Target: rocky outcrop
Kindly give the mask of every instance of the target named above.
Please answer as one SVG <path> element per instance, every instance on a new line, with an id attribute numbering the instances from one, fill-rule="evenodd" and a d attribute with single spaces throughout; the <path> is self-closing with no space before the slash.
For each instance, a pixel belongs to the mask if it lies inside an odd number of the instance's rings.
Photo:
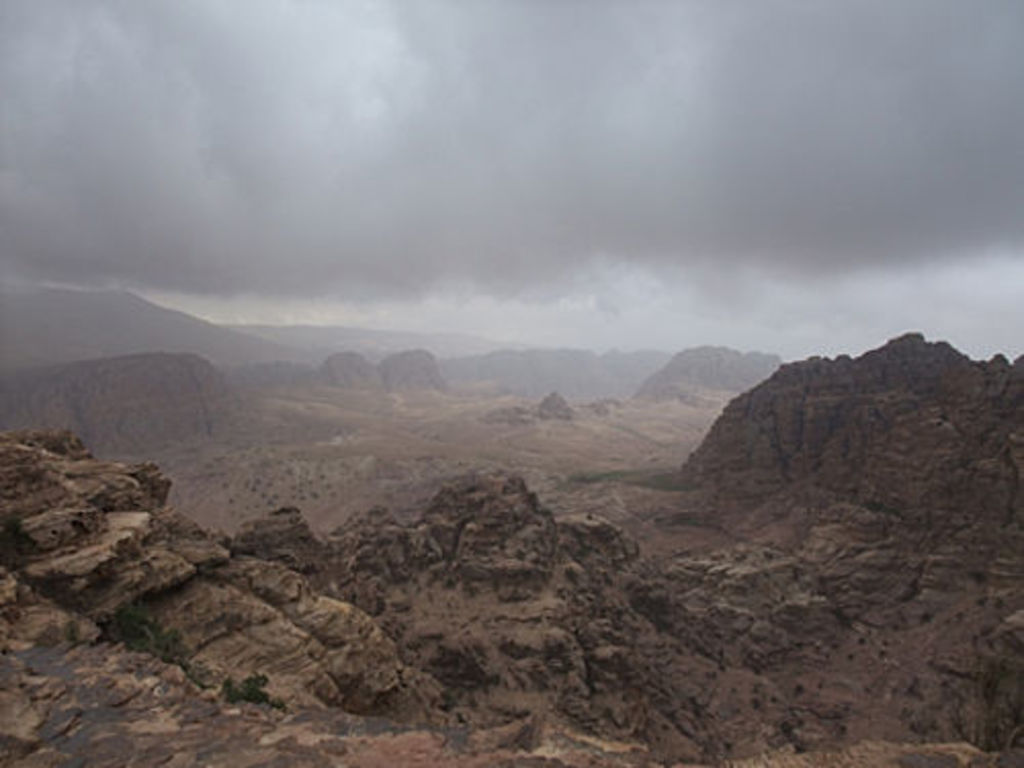
<path id="1" fill-rule="evenodd" d="M 284 712 L 251 703 L 227 704 L 215 692 L 197 690 L 179 667 L 162 663 L 150 655 L 125 651 L 105 645 L 38 647 L 8 652 L 0 657 L 0 766 L 107 765 L 111 766 L 200 765 L 210 768 L 255 768 L 263 766 L 378 768 L 382 766 L 474 768 L 639 768 L 650 765 L 650 755 L 636 746 L 601 742 L 551 727 L 531 718 L 506 727 L 469 732 L 464 726 L 435 728 L 405 726 L 377 718 L 368 719 L 332 709 L 290 709 Z"/>
<path id="2" fill-rule="evenodd" d="M 571 421 L 576 417 L 576 413 L 566 400 L 557 392 L 551 392 L 536 405 L 531 407 L 520 405 L 508 406 L 492 410 L 482 416 L 481 420 L 487 423 L 514 425 L 528 425 L 540 421 Z"/>
<path id="3" fill-rule="evenodd" d="M 565 399 L 557 392 L 552 392 L 541 401 L 537 408 L 537 415 L 542 420 L 552 420 L 552 419 L 569 421 L 573 419 L 575 415 L 573 410 Z"/>
<path id="4" fill-rule="evenodd" d="M 326 555 L 326 549 L 323 543 L 315 537 L 299 510 L 293 507 L 286 507 L 246 522 L 231 541 L 230 547 L 233 554 L 253 556 L 262 560 L 279 562 L 297 571 L 305 573 L 315 572 Z"/>
<path id="5" fill-rule="evenodd" d="M 1018 730 L 1024 632 L 1020 541 L 1012 525 L 1000 529 L 1006 544 L 982 571 L 962 571 L 959 533 L 946 526 L 941 541 L 913 534 L 920 521 L 838 499 L 828 488 L 801 487 L 801 495 L 774 495 L 752 513 L 789 526 L 784 537 L 768 523 L 728 548 L 649 560 L 618 527 L 587 513 L 555 517 L 515 476 L 474 475 L 447 487 L 409 524 L 376 508 L 319 541 L 294 509 L 278 510 L 229 540 L 212 536 L 164 505 L 169 484 L 153 466 L 98 462 L 68 433 L 36 432 L 0 436 L 0 765 L 79 761 L 157 764 L 171 759 L 223 766 L 281 763 L 375 765 L 644 765 L 749 756 L 782 749 L 789 753 L 756 765 L 1004 765 L 1015 753 L 985 754 L 967 745 L 892 745 L 875 741 L 963 740 L 1000 750 L 1012 749 Z M 287 710 L 223 701 L 219 684 L 265 674 L 267 697 Z M 805 760 L 793 750 L 842 749 Z M 434 722 L 438 729 L 400 727 L 394 722 Z M 388 717 L 365 722 L 352 714 Z"/>
<path id="6" fill-rule="evenodd" d="M 816 359 L 784 366 L 767 381 L 732 401 L 682 471 L 694 489 L 687 514 L 713 523 L 747 544 L 707 559 L 679 558 L 666 572 L 683 590 L 691 629 L 722 654 L 725 669 L 748 669 L 773 682 L 771 697 L 780 702 L 779 685 L 799 691 L 800 715 L 786 714 L 786 732 L 795 744 L 816 743 L 821 737 L 855 739 L 877 732 L 931 739 L 969 738 L 990 748 L 1012 743 L 1023 733 L 1019 693 L 1024 685 L 1024 653 L 1008 639 L 1024 600 L 1024 498 L 1019 487 L 1024 461 L 1024 378 L 999 355 L 988 362 L 974 362 L 950 347 L 910 333 L 858 358 Z M 759 708 L 765 718 L 773 707 L 758 695 Z"/>
<path id="7" fill-rule="evenodd" d="M 4 523 L 0 552 L 3 558 L 6 605 L 0 615 L 0 635 L 14 648 L 18 642 L 101 636 L 144 648 L 182 666 L 196 682 L 216 687 L 229 676 L 267 675 L 269 692 L 289 706 L 334 706 L 364 714 L 387 715 L 400 720 L 440 720 L 438 683 L 400 661 L 393 641 L 361 610 L 313 591 L 303 576 L 280 564 L 232 554 L 221 542 L 165 505 L 169 484 L 152 465 L 131 466 L 93 460 L 76 439 L 66 433 L 35 433 L 0 435 L 0 495 Z"/>
<path id="8" fill-rule="evenodd" d="M 329 385 L 348 389 L 371 390 L 383 390 L 384 382 L 380 371 L 362 355 L 356 352 L 339 352 L 328 357 L 321 366 L 319 373 L 321 379 Z"/>
<path id="9" fill-rule="evenodd" d="M 782 360 L 776 355 L 753 352 L 742 353 L 725 347 L 703 346 L 682 351 L 673 357 L 667 364 L 644 381 L 636 391 L 634 397 L 651 400 L 692 399 L 698 396 L 701 390 L 723 390 L 733 392 L 741 392 L 757 384 L 778 368 Z"/>
<path id="10" fill-rule="evenodd" d="M 732 401 L 682 471 L 693 484 L 712 490 L 719 506 L 749 511 L 783 489 L 813 486 L 894 514 L 925 508 L 961 515 L 982 516 L 1000 525 L 1024 521 L 1024 497 L 1019 488 L 1024 452 L 1024 378 L 1000 356 L 986 363 L 972 361 L 947 344 L 926 342 L 920 334 L 908 334 L 858 358 L 814 359 L 784 366 L 766 382 Z"/>
<path id="11" fill-rule="evenodd" d="M 492 475 L 468 478 L 441 491 L 414 524 L 402 526 L 381 509 L 341 527 L 329 540 L 335 567 L 321 571 L 315 578 L 319 588 L 355 603 L 376 617 L 395 639 L 406 662 L 429 672 L 445 686 L 447 706 L 460 718 L 479 727 L 505 724 L 530 712 L 547 712 L 553 720 L 605 738 L 646 743 L 660 755 L 695 758 L 720 748 L 700 717 L 701 678 L 715 667 L 711 660 L 696 658 L 631 605 L 627 581 L 643 578 L 636 545 L 610 524 L 588 515 L 556 521 L 517 477 Z"/>
<path id="12" fill-rule="evenodd" d="M 378 370 L 385 388 L 390 392 L 425 390 L 445 391 L 448 387 L 441 374 L 436 358 L 427 350 L 409 350 L 385 357 L 378 365 Z"/>
<path id="13" fill-rule="evenodd" d="M 237 401 L 219 372 L 203 358 L 188 354 L 140 354 L 19 372 L 0 379 L 0 428 L 47 427 L 73 430 L 94 451 L 109 455 L 143 455 L 175 442 L 207 438 L 221 432 L 235 416 Z"/>

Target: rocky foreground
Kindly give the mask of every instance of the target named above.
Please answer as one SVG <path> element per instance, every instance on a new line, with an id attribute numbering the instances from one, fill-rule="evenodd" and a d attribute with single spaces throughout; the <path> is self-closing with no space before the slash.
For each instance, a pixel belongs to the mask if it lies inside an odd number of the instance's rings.
<path id="1" fill-rule="evenodd" d="M 9 765 L 269 765 L 421 765 L 598 766 L 705 764 L 784 766 L 1014 766 L 1024 761 L 1024 609 L 1024 513 L 1020 482 L 1024 428 L 1021 365 L 971 362 L 948 347 L 909 336 L 861 358 L 786 365 L 768 381 L 733 402 L 683 472 L 695 486 L 679 515 L 660 521 L 666 537 L 680 543 L 674 556 L 647 558 L 623 531 L 591 514 L 555 515 L 514 476 L 474 476 L 443 490 L 413 522 L 401 523 L 375 509 L 321 539 L 312 534 L 298 510 L 284 509 L 250 524 L 233 539 L 213 535 L 165 505 L 169 482 L 152 466 L 97 462 L 69 432 L 20 432 L 0 436 L 0 558 L 0 754 Z M 687 527 L 714 524 L 736 543 L 709 553 L 686 549 Z"/>

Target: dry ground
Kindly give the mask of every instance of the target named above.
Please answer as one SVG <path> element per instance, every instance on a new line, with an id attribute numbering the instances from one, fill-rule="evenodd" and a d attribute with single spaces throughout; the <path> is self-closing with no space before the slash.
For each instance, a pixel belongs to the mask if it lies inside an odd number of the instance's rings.
<path id="1" fill-rule="evenodd" d="M 702 437 L 730 395 L 713 391 L 692 402 L 603 401 L 602 405 L 573 402 L 577 417 L 570 421 L 532 419 L 529 423 L 507 423 L 488 418 L 496 409 L 536 405 L 522 398 L 433 393 L 387 394 L 348 391 L 329 387 L 304 387 L 252 396 L 234 428 L 214 440 L 181 446 L 154 457 L 174 481 L 172 503 L 205 524 L 231 531 L 245 520 L 281 506 L 298 506 L 317 530 L 329 531 L 354 514 L 377 504 L 387 506 L 400 515 L 413 513 L 446 481 L 471 471 L 505 470 L 520 473 L 554 512 L 592 511 L 632 527 L 660 512 L 674 508 L 679 489 L 673 473 Z"/>

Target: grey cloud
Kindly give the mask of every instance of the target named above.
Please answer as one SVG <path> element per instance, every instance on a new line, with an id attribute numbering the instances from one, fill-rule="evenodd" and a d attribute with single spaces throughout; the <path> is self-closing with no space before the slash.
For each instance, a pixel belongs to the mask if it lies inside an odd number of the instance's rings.
<path id="1" fill-rule="evenodd" d="M 399 297 L 420 294 L 443 282 L 465 281 L 502 296 L 566 282 L 596 262 L 691 270 L 691 274 L 749 268 L 790 275 L 825 275 L 981 256 L 1024 244 L 1024 46 L 1024 6 L 1014 0 L 817 3 L 767 1 L 740 3 L 568 2 L 294 3 L 8 0 L 0 11 L 0 242 L 5 274 L 19 278 L 188 292 Z"/>

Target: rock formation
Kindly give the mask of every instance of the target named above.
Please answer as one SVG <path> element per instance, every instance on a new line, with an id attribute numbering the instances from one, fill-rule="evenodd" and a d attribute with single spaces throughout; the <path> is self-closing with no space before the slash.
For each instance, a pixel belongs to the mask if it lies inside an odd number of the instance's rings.
<path id="1" fill-rule="evenodd" d="M 543 420 L 572 420 L 575 415 L 573 410 L 562 396 L 557 392 L 552 392 L 539 403 L 537 410 L 538 417 Z"/>
<path id="2" fill-rule="evenodd" d="M 988 363 L 971 361 L 949 346 L 910 333 L 858 358 L 816 359 L 784 366 L 767 381 L 732 401 L 682 471 L 695 489 L 690 515 L 698 514 L 748 543 L 705 561 L 680 557 L 668 574 L 702 592 L 707 612 L 695 628 L 723 652 L 725 669 L 744 666 L 773 681 L 772 697 L 802 705 L 789 713 L 785 733 L 804 746 L 826 732 L 849 739 L 879 732 L 933 739 L 969 738 L 992 749 L 1020 738 L 1024 695 L 1024 645 L 1020 625 L 1024 599 L 1024 499 L 1020 485 L 1024 461 L 1024 378 L 999 355 Z M 764 602 L 769 584 L 786 602 Z M 773 707 L 757 696 L 767 722 Z"/>
<path id="3" fill-rule="evenodd" d="M 0 428 L 45 427 L 71 429 L 93 450 L 108 455 L 143 455 L 173 442 L 211 436 L 224 428 L 235 415 L 236 399 L 219 372 L 203 358 L 188 354 L 142 354 L 80 362 L 61 366 L 23 371 L 0 379 Z"/>
<path id="4" fill-rule="evenodd" d="M 356 352 L 340 352 L 327 357 L 320 369 L 320 378 L 330 385 L 350 389 L 381 390 L 385 385 L 381 374 L 376 367 L 360 354 Z"/>
<path id="5" fill-rule="evenodd" d="M 394 643 L 361 609 L 314 592 L 302 576 L 280 564 L 231 555 L 222 543 L 165 505 L 169 484 L 152 464 L 126 465 L 94 460 L 69 433 L 13 433 L 0 435 L 0 497 L 3 518 L 2 557 L 5 603 L 0 614 L 0 635 L 10 649 L 59 642 L 64 638 L 121 640 L 177 663 L 199 684 L 218 687 L 229 676 L 267 675 L 269 692 L 290 707 L 338 707 L 352 712 L 390 716 L 398 720 L 440 721 L 438 683 L 400 662 Z"/>
<path id="6" fill-rule="evenodd" d="M 960 516 L 983 517 L 999 525 L 1024 521 L 1024 495 L 1018 489 L 1024 446 L 1024 376 L 999 355 L 986 363 L 973 362 L 947 344 L 926 342 L 920 334 L 908 334 L 858 358 L 814 359 L 784 366 L 766 382 L 732 401 L 683 469 L 690 481 L 713 492 L 720 507 L 749 511 L 783 490 L 813 486 L 873 508 L 889 510 L 896 514 L 924 509 Z"/>
<path id="7" fill-rule="evenodd" d="M 536 406 L 530 407 L 518 405 L 499 408 L 488 412 L 481 417 L 483 422 L 513 425 L 527 425 L 540 421 L 572 421 L 576 415 L 575 411 L 558 392 L 551 392 L 539 402 Z"/>
<path id="8" fill-rule="evenodd" d="M 386 389 L 390 392 L 417 390 L 430 390 L 443 391 L 447 389 L 447 385 L 439 370 L 437 361 L 432 354 L 424 350 L 410 350 L 385 357 L 378 366 L 378 371 Z"/>
<path id="9" fill-rule="evenodd" d="M 812 360 L 788 366 L 731 403 L 682 471 L 692 490 L 678 494 L 680 508 L 657 519 L 662 555 L 653 559 L 618 527 L 585 512 L 555 515 L 513 475 L 473 475 L 448 486 L 407 524 L 376 507 L 319 540 L 295 509 L 282 509 L 250 523 L 232 540 L 213 537 L 165 506 L 168 483 L 153 466 L 97 462 L 66 432 L 13 433 L 0 438 L 0 759 L 48 764 L 87 756 L 101 763 L 116 745 L 146 764 L 167 758 L 167 733 L 178 734 L 185 756 L 204 751 L 211 765 L 301 761 L 317 766 L 343 755 L 347 764 L 605 766 L 752 759 L 748 766 L 1013 766 L 1024 745 L 1024 529 L 1019 482 L 1024 464 L 1024 405 L 1020 367 L 998 357 L 982 364 L 911 334 L 856 359 Z M 231 709 L 214 693 L 194 686 L 265 673 L 266 695 L 289 709 Z M 714 526 L 726 546 L 702 552 L 686 545 L 694 525 Z M 438 725 L 437 730 L 367 723 L 341 711 Z M 106 643 L 118 640 L 173 662 L 171 667 Z"/>
<path id="10" fill-rule="evenodd" d="M 725 347 L 703 346 L 682 351 L 673 357 L 667 364 L 644 381 L 636 391 L 634 397 L 653 400 L 688 399 L 697 396 L 701 390 L 722 390 L 734 392 L 741 392 L 753 386 L 771 374 L 781 363 L 779 356 L 753 352 L 742 353 Z"/>

